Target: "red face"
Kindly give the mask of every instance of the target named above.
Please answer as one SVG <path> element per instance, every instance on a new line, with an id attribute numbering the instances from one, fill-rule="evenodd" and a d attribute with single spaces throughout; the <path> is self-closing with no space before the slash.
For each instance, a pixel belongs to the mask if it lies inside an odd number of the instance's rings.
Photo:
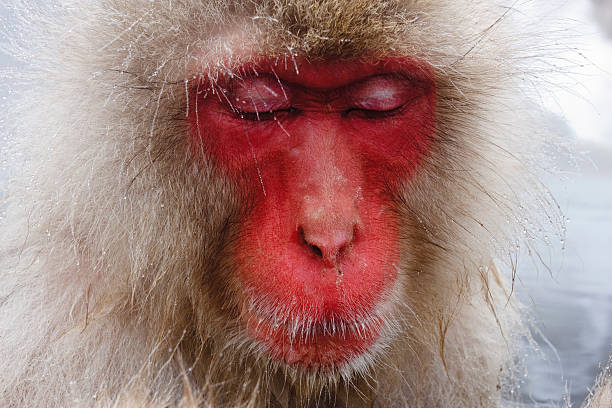
<path id="1" fill-rule="evenodd" d="M 243 296 L 241 316 L 250 336 L 266 349 L 272 358 L 291 364 L 316 368 L 337 367 L 369 351 L 384 333 L 385 305 L 396 283 L 400 259 L 399 231 L 400 221 L 395 210 L 394 192 L 402 180 L 412 177 L 429 149 L 435 121 L 436 93 L 431 71 L 426 65 L 412 61 L 392 59 L 368 63 L 346 60 L 312 63 L 289 60 L 268 60 L 242 68 L 240 77 L 226 78 L 214 84 L 199 83 L 194 91 L 190 117 L 195 144 L 233 180 L 239 190 L 248 192 L 249 210 L 240 226 L 234 254 L 239 273 L 238 280 Z"/>

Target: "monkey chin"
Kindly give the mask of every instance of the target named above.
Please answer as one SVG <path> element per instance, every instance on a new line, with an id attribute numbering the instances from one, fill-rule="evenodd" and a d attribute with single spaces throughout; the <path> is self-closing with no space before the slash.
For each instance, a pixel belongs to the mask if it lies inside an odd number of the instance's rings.
<path id="1" fill-rule="evenodd" d="M 281 324 L 259 317 L 255 314 L 248 314 L 247 319 L 248 334 L 258 343 L 263 346 L 267 354 L 274 360 L 304 370 L 315 372 L 330 372 L 337 369 L 341 369 L 355 361 L 363 359 L 364 355 L 371 354 L 373 350 L 378 348 L 384 330 L 382 318 L 377 316 L 364 320 L 347 321 L 343 320 L 327 320 L 315 322 L 307 322 L 301 325 L 295 323 L 287 325 Z"/>
<path id="2" fill-rule="evenodd" d="M 286 301 L 270 298 L 275 295 L 270 293 L 265 295 L 253 288 L 245 293 L 245 300 L 241 309 L 241 319 L 248 335 L 263 353 L 266 359 L 292 369 L 301 374 L 312 373 L 325 376 L 340 372 L 346 374 L 363 371 L 372 365 L 375 359 L 385 348 L 387 343 L 394 337 L 395 315 L 394 299 L 401 289 L 401 276 L 390 277 L 384 288 L 372 289 L 367 293 L 352 291 L 348 299 L 342 283 L 331 283 L 331 280 L 339 280 L 343 275 L 329 267 L 325 274 L 330 286 L 315 288 L 310 295 L 294 296 Z M 349 278 L 356 273 L 348 268 L 344 273 L 345 277 Z M 370 271 L 370 273 L 385 276 L 382 271 Z"/>

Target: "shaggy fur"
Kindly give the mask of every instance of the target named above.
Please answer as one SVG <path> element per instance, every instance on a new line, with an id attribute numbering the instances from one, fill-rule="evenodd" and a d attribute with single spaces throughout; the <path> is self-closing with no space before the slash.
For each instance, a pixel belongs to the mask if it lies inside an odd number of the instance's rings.
<path id="1" fill-rule="evenodd" d="M 493 407 L 516 398 L 516 339 L 527 334 L 511 294 L 514 262 L 519 249 L 529 250 L 552 229 L 560 233 L 563 217 L 534 174 L 545 129 L 528 126 L 536 110 L 529 100 L 546 52 L 509 4 L 470 0 L 157 0 L 65 0 L 42 5 L 15 0 L 8 10 L 22 21 L 3 46 L 23 64 L 18 75 L 20 95 L 6 109 L 4 158 L 9 162 L 0 244 L 0 397 L 1 406 L 145 406 L 266 407 L 314 406 L 359 407 Z M 188 148 L 186 113 L 189 109 L 189 90 L 202 76 L 229 75 L 255 55 L 274 55 L 289 65 L 297 58 L 371 58 L 401 54 L 427 61 L 435 71 L 438 93 L 438 122 L 434 145 L 419 173 L 396 194 L 397 213 L 403 218 L 398 307 L 402 317 L 387 323 L 392 334 L 373 360 L 361 359 L 331 372 L 301 372 L 271 362 L 247 336 L 236 315 L 239 300 L 234 290 L 234 269 L 230 256 L 234 223 L 241 218 L 243 194 Z"/>
<path id="2" fill-rule="evenodd" d="M 609 408 L 612 404 L 612 357 L 611 359 L 606 367 L 597 380 L 593 390 L 583 405 L 583 408 Z"/>

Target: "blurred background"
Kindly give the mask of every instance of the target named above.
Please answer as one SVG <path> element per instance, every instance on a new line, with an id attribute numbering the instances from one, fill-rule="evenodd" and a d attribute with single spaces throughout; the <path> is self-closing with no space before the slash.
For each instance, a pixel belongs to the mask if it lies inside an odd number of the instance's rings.
<path id="1" fill-rule="evenodd" d="M 586 396 L 589 388 L 612 352 L 612 0 L 523 0 L 533 7 L 545 8 L 574 30 L 579 42 L 575 44 L 583 61 L 575 69 L 575 83 L 568 83 L 544 97 L 544 103 L 551 111 L 551 125 L 574 145 L 575 156 L 570 166 L 566 157 L 559 159 L 557 175 L 547 182 L 568 219 L 566 240 L 556 249 L 554 244 L 544 260 L 547 267 L 535 263 L 526 255 L 520 260 L 519 279 L 516 290 L 533 315 L 535 322 L 534 336 L 539 348 L 534 352 L 532 347 L 525 347 L 524 357 L 528 372 L 521 385 L 521 392 L 529 407 L 548 407 L 560 404 L 564 394 L 578 408 Z M 0 78 L 3 69 L 15 69 L 15 61 L 0 51 Z M 15 87 L 0 80 L 0 98 L 4 99 Z M 11 25 L 6 8 L 0 1 L 0 24 Z M 568 35 L 574 37 L 571 30 Z"/>
<path id="2" fill-rule="evenodd" d="M 540 350 L 525 354 L 528 372 L 520 391 L 532 407 L 549 407 L 561 403 L 561 397 L 565 392 L 575 408 L 580 406 L 595 378 L 612 353 L 612 0 L 572 0 L 559 2 L 553 11 L 575 31 L 580 42 L 575 44 L 584 61 L 576 69 L 576 81 L 553 93 L 544 104 L 559 117 L 555 127 L 569 140 L 575 144 L 573 164 L 559 162 L 560 176 L 548 183 L 568 219 L 566 240 L 558 251 L 554 250 L 544 259 L 550 271 L 524 256 L 519 271 L 520 283 L 517 287 L 519 295 L 533 315 L 540 333 L 533 331 Z M 537 0 L 543 6 L 550 7 L 550 0 Z"/>

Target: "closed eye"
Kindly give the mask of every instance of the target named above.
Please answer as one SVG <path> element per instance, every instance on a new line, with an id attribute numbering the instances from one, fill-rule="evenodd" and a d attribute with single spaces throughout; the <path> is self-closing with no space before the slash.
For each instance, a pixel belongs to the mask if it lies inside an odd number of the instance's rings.
<path id="1" fill-rule="evenodd" d="M 382 119 L 394 116 L 402 113 L 407 105 L 400 105 L 400 106 L 387 110 L 378 110 L 359 108 L 350 108 L 344 111 L 342 114 L 343 117 L 349 117 L 354 116 L 366 119 Z"/>
<path id="2" fill-rule="evenodd" d="M 262 76 L 258 77 L 248 77 L 235 82 L 229 96 L 232 111 L 239 117 L 246 120 L 264 120 L 271 115 L 290 110 L 291 106 L 289 91 L 277 80 L 268 76 Z"/>
<path id="3" fill-rule="evenodd" d="M 415 85 L 414 81 L 405 77 L 394 75 L 377 75 L 366 79 L 345 89 L 344 91 L 349 105 L 348 109 L 343 113 L 346 115 L 358 115 L 375 118 L 378 117 L 386 117 L 401 113 L 406 106 L 418 95 L 422 94 L 422 89 Z"/>

